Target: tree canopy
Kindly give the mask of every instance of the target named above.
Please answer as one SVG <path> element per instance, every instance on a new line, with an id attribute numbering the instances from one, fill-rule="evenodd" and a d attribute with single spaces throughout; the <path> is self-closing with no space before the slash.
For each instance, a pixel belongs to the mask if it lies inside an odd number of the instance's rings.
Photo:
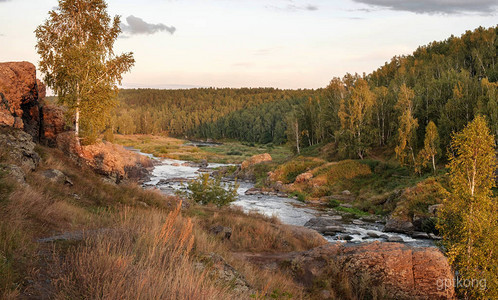
<path id="1" fill-rule="evenodd" d="M 47 20 L 35 30 L 37 41 L 36 49 L 41 58 L 39 65 L 41 72 L 45 74 L 44 80 L 56 93 L 60 102 L 70 107 L 70 112 L 74 114 L 76 136 L 80 134 L 90 142 L 98 135 L 109 122 L 110 112 L 114 106 L 117 89 L 117 83 L 121 82 L 122 74 L 130 69 L 134 63 L 133 53 L 126 53 L 116 56 L 113 50 L 114 43 L 121 31 L 119 16 L 111 18 L 107 12 L 107 4 L 102 0 L 59 0 L 58 7 L 50 12 Z"/>
<path id="2" fill-rule="evenodd" d="M 463 294 L 471 298 L 482 298 L 495 299 L 498 295 L 498 284 L 497 280 L 498 268 L 498 249 L 496 243 L 498 239 L 498 199 L 493 197 L 492 188 L 496 185 L 495 181 L 496 159 L 494 138 L 489 129 L 485 120 L 482 116 L 478 116 L 460 132 L 453 135 L 451 146 L 450 159 L 448 163 L 451 192 L 444 202 L 439 214 L 440 221 L 438 226 L 442 233 L 450 262 L 456 267 L 462 280 L 486 281 L 486 286 L 478 285 L 456 287 L 461 289 Z"/>

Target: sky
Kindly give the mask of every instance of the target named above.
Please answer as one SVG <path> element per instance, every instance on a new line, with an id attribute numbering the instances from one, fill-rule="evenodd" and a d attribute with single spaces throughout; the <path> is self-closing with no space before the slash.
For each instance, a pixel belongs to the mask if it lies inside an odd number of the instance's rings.
<path id="1" fill-rule="evenodd" d="M 115 53 L 133 52 L 136 63 L 130 72 L 124 75 L 123 87 L 130 88 L 244 87 L 311 88 L 325 87 L 333 77 L 341 77 L 347 72 L 369 73 L 381 66 L 393 56 L 411 54 L 418 46 L 445 39 L 452 35 L 459 36 L 467 30 L 472 30 L 480 26 L 486 27 L 497 26 L 498 0 L 265 0 L 108 0 L 108 14 L 121 16 L 123 32 L 115 44 Z M 36 39 L 33 31 L 48 17 L 48 12 L 58 6 L 58 0 L 0 0 L 0 61 L 29 61 L 37 65 L 39 58 L 35 49 Z"/>

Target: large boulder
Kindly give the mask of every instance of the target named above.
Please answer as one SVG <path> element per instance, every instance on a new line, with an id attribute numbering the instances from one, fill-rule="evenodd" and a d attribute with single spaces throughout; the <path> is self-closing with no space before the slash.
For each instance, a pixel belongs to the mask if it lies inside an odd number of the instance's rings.
<path id="1" fill-rule="evenodd" d="M 36 141 L 39 135 L 40 113 L 40 91 L 44 97 L 45 91 L 44 86 L 38 86 L 39 82 L 36 78 L 36 69 L 34 65 L 28 62 L 9 62 L 5 63 L 0 63 L 0 124 L 22 129 L 29 133 Z"/>
<path id="2" fill-rule="evenodd" d="M 243 170 L 247 168 L 250 166 L 264 162 L 272 161 L 272 158 L 270 154 L 266 153 L 263 154 L 255 155 L 248 159 L 243 162 L 242 161 L 241 168 Z"/>
<path id="3" fill-rule="evenodd" d="M 436 248 L 411 247 L 405 244 L 393 243 L 371 242 L 373 243 L 352 244 L 330 243 L 305 252 L 300 252 L 255 257 L 248 255 L 244 258 L 252 262 L 264 266 L 273 266 L 278 267 L 288 272 L 299 282 L 309 288 L 314 288 L 317 282 L 323 283 L 329 281 L 337 280 L 337 276 L 344 276 L 363 286 L 355 287 L 364 289 L 377 288 L 385 292 L 388 299 L 455 299 L 454 289 L 445 283 L 453 281 L 453 273 L 446 257 Z M 339 274 L 334 277 L 330 274 Z"/>
<path id="4" fill-rule="evenodd" d="M 75 149 L 72 151 L 77 151 L 80 160 L 82 160 L 93 168 L 97 173 L 108 176 L 118 183 L 122 179 L 130 179 L 138 181 L 144 180 L 148 177 L 150 169 L 153 167 L 153 163 L 151 159 L 147 157 L 125 149 L 123 146 L 106 142 L 102 142 L 91 145 L 78 147 L 77 145 L 72 145 Z"/>
<path id="5" fill-rule="evenodd" d="M 414 230 L 415 228 L 412 222 L 399 218 L 398 218 L 391 216 L 387 221 L 384 227 L 383 231 L 388 232 L 402 233 L 411 234 Z"/>

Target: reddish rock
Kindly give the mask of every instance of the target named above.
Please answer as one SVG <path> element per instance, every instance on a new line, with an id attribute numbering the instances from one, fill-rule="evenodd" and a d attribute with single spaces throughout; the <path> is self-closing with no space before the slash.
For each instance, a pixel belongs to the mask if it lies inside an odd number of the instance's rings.
<path id="1" fill-rule="evenodd" d="M 63 107 L 58 106 L 50 104 L 45 104 L 42 108 L 43 121 L 41 125 L 40 134 L 40 140 L 45 144 L 52 147 L 56 146 L 57 142 L 56 141 L 57 135 L 65 131 L 66 124 L 64 116 L 65 112 Z"/>
<path id="2" fill-rule="evenodd" d="M 96 172 L 112 178 L 117 182 L 123 179 L 141 180 L 147 177 L 149 168 L 153 167 L 152 161 L 147 157 L 125 149 L 123 146 L 106 142 L 102 142 L 95 144 L 86 146 L 82 146 L 79 154 L 81 159 L 82 159 L 93 168 Z"/>
<path id="3" fill-rule="evenodd" d="M 41 100 L 45 99 L 46 95 L 46 88 L 45 84 L 38 79 L 35 81 L 37 82 L 38 94 L 38 99 Z"/>
<path id="4" fill-rule="evenodd" d="M 0 63 L 0 123 L 17 128 L 23 129 L 32 136 L 34 140 L 38 140 L 39 135 L 40 115 L 39 109 L 40 107 L 40 98 L 39 91 L 44 97 L 45 91 L 44 84 L 39 87 L 36 77 L 36 69 L 34 65 L 28 62 L 10 62 L 6 63 Z"/>
<path id="5" fill-rule="evenodd" d="M 263 162 L 272 161 L 272 158 L 270 154 L 266 153 L 263 154 L 255 155 L 248 159 L 243 162 L 242 161 L 241 168 L 242 170 L 246 169 L 246 168 L 255 164 L 261 163 Z"/>
<path id="6" fill-rule="evenodd" d="M 314 283 L 326 280 L 330 270 L 340 270 L 350 278 L 368 278 L 371 285 L 383 287 L 389 298 L 398 299 L 455 299 L 454 288 L 446 287 L 441 283 L 453 281 L 453 273 L 446 258 L 437 248 L 427 247 L 413 247 L 398 243 L 389 243 L 373 242 L 354 245 L 338 243 L 321 246 L 305 252 L 286 253 L 278 255 L 274 254 L 256 257 L 246 256 L 249 261 L 266 266 L 279 266 L 293 275 L 296 280 L 308 287 L 313 287 Z"/>
<path id="7" fill-rule="evenodd" d="M 298 175 L 295 180 L 294 183 L 299 183 L 308 182 L 312 177 L 313 179 L 313 174 L 309 172 L 305 172 Z"/>

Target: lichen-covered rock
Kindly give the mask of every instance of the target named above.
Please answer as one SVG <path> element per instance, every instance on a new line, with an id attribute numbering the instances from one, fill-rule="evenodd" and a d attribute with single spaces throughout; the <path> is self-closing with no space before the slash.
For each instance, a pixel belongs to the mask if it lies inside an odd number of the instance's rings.
<path id="1" fill-rule="evenodd" d="M 73 185 L 72 181 L 61 171 L 56 169 L 50 169 L 42 172 L 42 176 L 49 180 L 50 181 L 71 186 Z"/>
<path id="2" fill-rule="evenodd" d="M 10 161 L 15 163 L 19 166 L 33 171 L 38 165 L 40 158 L 38 154 L 35 150 L 35 143 L 30 135 L 20 130 L 3 126 L 0 126 L 0 148 L 5 153 L 1 153 L 7 156 Z"/>
<path id="3" fill-rule="evenodd" d="M 248 159 L 243 162 L 242 161 L 241 168 L 243 170 L 250 166 L 264 162 L 272 161 L 272 158 L 270 154 L 266 153 L 263 154 L 255 155 Z"/>
<path id="4" fill-rule="evenodd" d="M 9 178 L 13 179 L 22 185 L 26 185 L 25 175 L 23 171 L 19 166 L 12 164 L 8 164 L 6 165 L 0 164 L 0 172 L 5 172 L 9 174 Z"/>
<path id="5" fill-rule="evenodd" d="M 122 179 L 130 179 L 139 181 L 144 179 L 149 175 L 149 171 L 153 166 L 152 160 L 147 157 L 125 149 L 123 146 L 106 142 L 101 142 L 92 145 L 82 146 L 80 151 L 79 156 L 98 173 L 114 178 L 118 182 Z"/>

